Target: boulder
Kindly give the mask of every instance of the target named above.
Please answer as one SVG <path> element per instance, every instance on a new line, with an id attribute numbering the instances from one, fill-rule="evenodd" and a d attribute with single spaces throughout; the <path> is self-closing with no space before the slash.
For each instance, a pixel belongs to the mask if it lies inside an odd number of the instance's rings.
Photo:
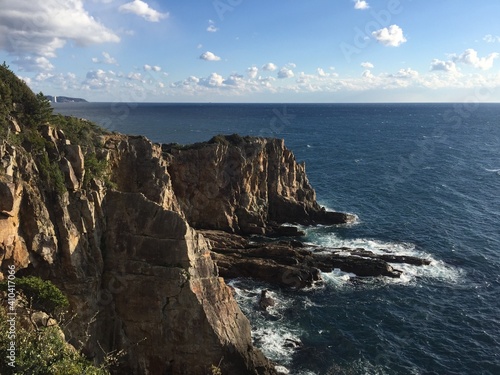
<path id="1" fill-rule="evenodd" d="M 269 307 L 275 306 L 276 302 L 273 298 L 269 296 L 269 294 L 268 290 L 262 290 L 259 299 L 258 303 L 260 308 L 263 310 L 267 310 L 268 306 Z"/>

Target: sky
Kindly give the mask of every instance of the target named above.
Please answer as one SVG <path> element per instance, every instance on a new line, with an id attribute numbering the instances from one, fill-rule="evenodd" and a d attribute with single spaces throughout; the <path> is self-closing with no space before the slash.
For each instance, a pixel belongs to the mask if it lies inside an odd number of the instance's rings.
<path id="1" fill-rule="evenodd" d="M 78 97 L 91 101 L 119 102 L 305 102 L 500 102 L 500 0 L 490 0 L 187 0 L 0 0 L 0 58 L 35 91 L 50 95 Z"/>

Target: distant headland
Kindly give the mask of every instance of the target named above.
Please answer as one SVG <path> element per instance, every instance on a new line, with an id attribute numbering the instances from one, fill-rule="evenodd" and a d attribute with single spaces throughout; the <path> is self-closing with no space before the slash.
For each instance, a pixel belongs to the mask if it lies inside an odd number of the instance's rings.
<path id="1" fill-rule="evenodd" d="M 59 103 L 78 102 L 88 102 L 88 101 L 82 98 L 77 98 L 62 96 L 56 96 L 46 95 L 45 97 L 52 103 Z"/>

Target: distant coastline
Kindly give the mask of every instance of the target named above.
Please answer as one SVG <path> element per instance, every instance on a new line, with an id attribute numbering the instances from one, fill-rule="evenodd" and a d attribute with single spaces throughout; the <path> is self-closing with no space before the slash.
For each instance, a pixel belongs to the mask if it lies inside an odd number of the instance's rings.
<path id="1" fill-rule="evenodd" d="M 45 97 L 52 103 L 64 103 L 73 102 L 71 103 L 78 102 L 88 102 L 88 101 L 82 98 L 77 98 L 62 96 L 56 96 L 46 95 Z"/>

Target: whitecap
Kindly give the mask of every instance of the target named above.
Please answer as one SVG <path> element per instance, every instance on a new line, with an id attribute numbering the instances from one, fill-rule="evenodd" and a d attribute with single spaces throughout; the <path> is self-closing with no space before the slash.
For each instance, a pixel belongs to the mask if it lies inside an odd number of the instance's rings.
<path id="1" fill-rule="evenodd" d="M 337 268 L 335 268 L 332 272 L 326 273 L 328 272 L 324 272 L 321 274 L 324 281 L 327 285 L 332 285 L 336 287 L 340 287 L 344 286 L 349 283 L 352 279 L 356 277 L 356 275 L 352 273 L 350 273 L 344 272 Z"/>
<path id="2" fill-rule="evenodd" d="M 269 358 L 282 366 L 288 366 L 291 362 L 292 356 L 297 347 L 292 343 L 301 343 L 300 339 L 302 332 L 295 327 L 290 326 L 291 323 L 286 320 L 283 313 L 294 303 L 295 298 L 286 296 L 278 290 L 273 290 L 271 286 L 267 284 L 246 279 L 235 279 L 228 282 L 234 291 L 235 297 L 240 307 L 245 314 L 252 322 L 252 337 L 255 345 Z M 262 289 L 266 289 L 270 297 L 274 299 L 276 304 L 270 307 L 265 311 L 260 310 L 257 302 Z M 305 304 L 315 305 L 312 301 L 308 300 Z"/>
<path id="3" fill-rule="evenodd" d="M 414 283 L 420 279 L 438 280 L 442 282 L 459 283 L 463 278 L 463 271 L 450 265 L 443 261 L 435 258 L 433 255 L 417 249 L 414 243 L 406 242 L 387 242 L 374 239 L 364 238 L 345 239 L 338 237 L 335 233 L 319 234 L 315 235 L 309 231 L 308 235 L 313 236 L 316 244 L 325 247 L 323 251 L 332 251 L 333 249 L 341 255 L 349 256 L 351 254 L 347 251 L 338 251 L 337 249 L 346 247 L 350 249 L 361 248 L 380 255 L 389 254 L 416 257 L 429 260 L 431 264 L 419 266 L 403 263 L 393 263 L 389 262 L 393 268 L 403 272 L 400 278 L 384 278 L 384 283 L 409 284 Z M 324 278 L 330 285 L 341 286 L 352 279 L 353 275 L 340 273 L 341 271 L 333 271 L 330 273 L 325 273 Z"/>
<path id="4" fill-rule="evenodd" d="M 287 368 L 283 366 L 278 365 L 274 367 L 276 368 L 275 369 L 278 373 L 283 374 L 290 374 L 290 372 Z"/>

